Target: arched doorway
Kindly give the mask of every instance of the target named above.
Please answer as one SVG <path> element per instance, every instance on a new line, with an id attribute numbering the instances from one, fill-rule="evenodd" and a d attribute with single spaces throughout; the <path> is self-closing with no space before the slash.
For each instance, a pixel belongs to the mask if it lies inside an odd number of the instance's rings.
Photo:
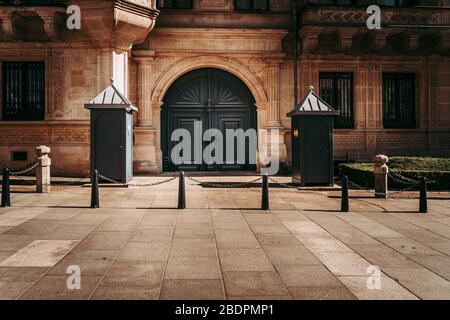
<path id="1" fill-rule="evenodd" d="M 245 139 L 245 164 L 238 160 L 238 142 L 234 143 L 233 157 L 230 156 L 230 151 L 226 146 L 226 129 L 242 129 L 246 131 L 250 129 L 257 129 L 257 117 L 254 98 L 245 84 L 237 77 L 223 70 L 212 68 L 205 68 L 192 71 L 178 78 L 171 86 L 165 95 L 161 113 L 161 146 L 163 154 L 163 171 L 203 171 L 240 170 L 252 171 L 256 170 L 256 165 L 252 160 L 256 154 L 256 145 L 250 143 L 249 139 Z M 203 150 L 210 142 L 202 140 L 203 134 L 207 129 L 217 129 L 222 133 L 224 141 L 223 146 L 223 163 L 208 164 L 202 156 L 199 162 L 194 159 L 195 148 Z M 175 164 L 170 157 L 172 149 L 179 143 L 171 141 L 172 132 L 177 129 L 186 129 L 190 134 L 193 141 L 190 160 L 180 164 Z M 200 134 L 196 133 L 195 127 L 201 122 Z"/>

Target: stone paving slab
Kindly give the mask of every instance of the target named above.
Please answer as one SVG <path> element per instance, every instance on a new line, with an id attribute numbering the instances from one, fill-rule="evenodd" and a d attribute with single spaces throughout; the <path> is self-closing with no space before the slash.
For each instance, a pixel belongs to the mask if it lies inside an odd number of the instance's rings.
<path id="1" fill-rule="evenodd" d="M 187 181 L 187 210 L 176 210 L 178 184 L 176 180 L 161 186 L 142 188 L 100 188 L 101 209 L 89 209 L 90 189 L 78 187 L 55 187 L 50 194 L 12 193 L 12 208 L 0 208 L 0 299 L 228 299 L 232 300 L 301 299 L 450 299 L 450 212 L 449 193 L 440 193 L 429 201 L 430 213 L 419 215 L 417 193 L 405 193 L 395 199 L 374 199 L 369 193 L 350 191 L 359 197 L 350 199 L 352 212 L 340 213 L 339 192 L 270 188 L 271 211 L 260 210 L 261 188 L 206 188 Z M 69 266 L 80 266 L 82 290 L 67 289 L 68 270 Z M 378 267 L 381 289 L 370 289 L 367 285 L 372 269 Z M 202 181 L 219 182 L 251 180 L 251 177 L 199 177 Z M 141 182 L 153 182 L 161 178 L 136 178 Z M 32 191 L 33 187 L 13 186 L 15 190 Z M 287 178 L 276 178 L 287 183 Z"/>
<path id="2" fill-rule="evenodd" d="M 53 240 L 37 240 L 20 250 L 10 257 L 4 260 L 0 263 L 0 267 L 49 267 L 53 266 L 77 244 L 77 241 Z"/>

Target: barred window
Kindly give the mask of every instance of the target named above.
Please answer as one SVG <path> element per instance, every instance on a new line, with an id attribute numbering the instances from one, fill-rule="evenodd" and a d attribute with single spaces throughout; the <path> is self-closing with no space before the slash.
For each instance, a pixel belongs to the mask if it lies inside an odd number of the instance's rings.
<path id="1" fill-rule="evenodd" d="M 408 73 L 383 73 L 383 122 L 384 128 L 416 128 L 415 96 L 415 75 Z"/>
<path id="2" fill-rule="evenodd" d="M 24 120 L 44 120 L 45 112 L 45 67 L 43 62 L 19 62 L 2 62 L 2 110 L 0 118 L 7 121 Z"/>
<path id="3" fill-rule="evenodd" d="M 324 99 L 332 107 L 339 112 L 339 115 L 335 117 L 335 128 L 350 129 L 354 128 L 354 118 L 353 95 L 353 73 L 337 72 L 321 72 L 319 81 L 320 91 L 320 97 Z"/>

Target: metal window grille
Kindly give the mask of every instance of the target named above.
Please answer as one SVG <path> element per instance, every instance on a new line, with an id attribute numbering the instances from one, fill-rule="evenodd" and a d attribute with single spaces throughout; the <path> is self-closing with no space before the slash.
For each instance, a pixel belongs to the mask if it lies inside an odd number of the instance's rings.
<path id="1" fill-rule="evenodd" d="M 416 128 L 415 94 L 415 75 L 408 73 L 383 73 L 383 122 L 384 128 Z"/>
<path id="2" fill-rule="evenodd" d="M 354 128 L 354 118 L 353 95 L 353 73 L 335 72 L 320 72 L 320 96 L 336 110 L 340 113 L 335 118 L 335 128 L 350 129 Z"/>
<path id="3" fill-rule="evenodd" d="M 45 67 L 43 62 L 3 62 L 2 67 L 3 73 L 2 78 L 3 102 L 1 119 L 6 121 L 27 120 L 44 120 L 45 110 Z"/>

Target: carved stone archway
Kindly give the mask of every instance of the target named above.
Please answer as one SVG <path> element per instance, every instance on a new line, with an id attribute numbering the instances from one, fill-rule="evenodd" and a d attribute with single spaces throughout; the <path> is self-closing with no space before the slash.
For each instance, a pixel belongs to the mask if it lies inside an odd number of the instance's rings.
<path id="1" fill-rule="evenodd" d="M 192 56 L 180 59 L 168 67 L 153 81 L 149 81 L 157 53 L 150 51 L 137 51 L 133 53 L 138 64 L 139 76 L 139 111 L 137 125 L 135 129 L 135 170 L 142 173 L 161 172 L 162 168 L 162 160 L 161 143 L 159 133 L 161 129 L 160 118 L 161 107 L 163 103 L 164 97 L 171 86 L 179 77 L 193 70 L 205 68 L 214 68 L 226 71 L 241 79 L 248 88 L 253 96 L 257 112 L 257 128 L 266 128 L 268 124 L 269 111 L 271 104 L 271 99 L 264 85 L 264 79 L 262 79 L 246 65 L 238 60 L 230 57 L 207 55 Z M 258 146 L 258 150 L 262 150 L 262 146 Z"/>
<path id="2" fill-rule="evenodd" d="M 174 81 L 184 74 L 196 69 L 203 68 L 218 68 L 229 72 L 240 78 L 247 86 L 254 96 L 257 108 L 265 108 L 268 101 L 267 96 L 261 81 L 255 74 L 244 65 L 235 59 L 216 56 L 197 56 L 179 60 L 156 81 L 152 95 L 152 101 L 154 105 L 163 100 L 164 96 L 171 85 Z"/>

